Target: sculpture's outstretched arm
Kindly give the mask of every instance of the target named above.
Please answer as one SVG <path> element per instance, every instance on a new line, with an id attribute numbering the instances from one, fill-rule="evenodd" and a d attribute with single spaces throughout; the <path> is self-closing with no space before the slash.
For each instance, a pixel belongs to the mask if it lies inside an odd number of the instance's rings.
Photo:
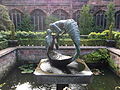
<path id="1" fill-rule="evenodd" d="M 57 35 L 61 33 L 62 31 L 57 25 L 53 23 L 54 24 L 50 24 L 50 27 L 54 28 L 55 32 L 56 30 Z"/>

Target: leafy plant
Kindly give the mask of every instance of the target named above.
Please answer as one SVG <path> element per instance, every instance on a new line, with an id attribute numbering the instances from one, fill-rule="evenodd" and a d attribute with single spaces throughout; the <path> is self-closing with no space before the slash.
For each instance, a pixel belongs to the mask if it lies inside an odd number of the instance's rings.
<path id="1" fill-rule="evenodd" d="M 49 28 L 49 24 L 51 23 L 55 23 L 53 22 L 60 20 L 58 18 L 51 15 L 49 16 L 45 19 L 45 22 L 46 28 Z"/>
<path id="2" fill-rule="evenodd" d="M 94 63 L 107 61 L 107 60 L 109 57 L 108 51 L 105 49 L 100 49 L 98 50 L 93 52 L 89 54 L 82 56 L 82 58 L 86 61 L 84 62 L 90 63 Z"/>
<path id="3" fill-rule="evenodd" d="M 118 71 L 120 68 L 115 64 L 114 59 L 113 61 L 110 57 L 108 60 L 108 62 L 109 64 L 111 68 L 112 68 L 116 71 Z"/>
<path id="4" fill-rule="evenodd" d="M 2 83 L 1 85 L 0 83 L 0 88 L 1 88 L 7 83 Z"/>
<path id="5" fill-rule="evenodd" d="M 0 50 L 4 49 L 8 47 L 8 41 L 7 40 L 5 41 L 1 41 L 0 44 Z"/>
<path id="6" fill-rule="evenodd" d="M 35 69 L 33 64 L 26 64 L 18 67 L 21 71 L 21 73 L 33 73 L 34 69 Z"/>

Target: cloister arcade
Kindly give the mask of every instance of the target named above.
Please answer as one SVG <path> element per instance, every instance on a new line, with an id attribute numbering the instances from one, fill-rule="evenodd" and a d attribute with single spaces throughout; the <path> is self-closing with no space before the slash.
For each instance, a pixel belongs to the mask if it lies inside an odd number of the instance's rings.
<path id="1" fill-rule="evenodd" d="M 44 31 L 45 29 L 45 20 L 48 15 L 49 14 L 46 14 L 43 10 L 39 9 L 36 9 L 32 11 L 31 10 L 30 14 L 32 22 L 32 23 L 34 26 L 34 31 Z M 106 17 L 105 12 L 104 10 L 100 10 L 95 13 L 94 14 L 95 25 L 98 26 L 99 26 L 104 29 L 106 28 Z M 10 15 L 11 19 L 14 23 L 16 27 L 20 25 L 20 23 L 22 20 L 23 11 L 22 13 L 21 11 L 16 9 L 12 9 L 11 11 L 10 9 Z M 67 19 L 71 18 L 69 13 L 66 11 L 62 9 L 59 9 L 55 10 L 53 13 L 52 11 L 52 16 L 53 16 L 59 19 Z M 116 29 L 120 29 L 120 11 L 116 11 L 115 16 L 115 23 Z M 80 10 L 75 11 L 72 15 L 72 17 L 77 23 L 80 16 Z"/>

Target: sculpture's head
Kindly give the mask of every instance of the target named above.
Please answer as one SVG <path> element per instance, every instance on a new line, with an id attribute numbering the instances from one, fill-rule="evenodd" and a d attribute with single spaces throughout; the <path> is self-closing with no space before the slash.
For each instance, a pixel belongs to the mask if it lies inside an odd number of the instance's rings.
<path id="1" fill-rule="evenodd" d="M 52 23 L 49 25 L 50 29 L 54 31 L 54 25 Z"/>
<path id="2" fill-rule="evenodd" d="M 51 34 L 52 33 L 51 29 L 47 29 L 47 34 Z"/>

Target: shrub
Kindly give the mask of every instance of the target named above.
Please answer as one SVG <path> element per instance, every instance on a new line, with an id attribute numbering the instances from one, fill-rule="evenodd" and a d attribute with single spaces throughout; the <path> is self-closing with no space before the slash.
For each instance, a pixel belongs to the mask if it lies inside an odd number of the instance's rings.
<path id="1" fill-rule="evenodd" d="M 108 52 L 107 49 L 100 49 L 98 50 L 93 52 L 89 54 L 82 56 L 82 57 L 85 61 L 87 63 L 92 63 L 105 62 L 103 61 L 107 62 L 107 59 L 110 57 Z"/>
<path id="2" fill-rule="evenodd" d="M 45 43 L 44 39 L 19 39 L 21 40 L 17 40 L 19 41 L 19 45 L 24 46 L 29 46 L 27 45 L 31 46 L 33 45 L 36 46 L 42 46 L 40 45 L 44 46 L 45 45 L 44 41 Z M 106 45 L 106 41 L 105 40 L 101 40 L 97 39 L 99 40 L 93 39 L 84 39 L 80 41 L 81 43 L 80 42 L 81 46 L 105 46 Z M 70 39 L 60 39 L 59 41 L 59 45 L 62 46 L 73 46 L 73 41 Z"/>
<path id="3" fill-rule="evenodd" d="M 9 40 L 11 37 L 11 32 L 9 31 L 5 32 L 7 31 L 1 31 L 0 33 L 3 37 L 5 39 Z"/>
<path id="4" fill-rule="evenodd" d="M 106 41 L 105 40 L 97 39 L 83 39 L 85 40 L 81 40 L 81 46 L 105 46 L 106 45 Z"/>
<path id="5" fill-rule="evenodd" d="M 119 40 L 120 38 L 120 32 L 114 32 L 114 38 L 115 40 Z"/>
<path id="6" fill-rule="evenodd" d="M 5 36 L 1 34 L 0 35 L 0 41 L 5 41 L 7 39 L 4 38 Z"/>
<path id="7" fill-rule="evenodd" d="M 24 31 L 33 31 L 34 27 L 32 23 L 31 25 L 32 21 L 31 23 L 31 18 L 29 14 L 25 13 L 22 18 L 21 24 L 20 22 L 19 25 L 17 28 L 17 30 Z"/>
<path id="8" fill-rule="evenodd" d="M 116 71 L 120 70 L 119 69 L 119 67 L 115 64 L 114 59 L 113 61 L 110 57 L 108 60 L 107 58 L 109 66 Z"/>
<path id="9" fill-rule="evenodd" d="M 110 31 L 108 30 L 106 30 L 100 33 L 92 32 L 91 32 L 88 37 L 88 38 L 93 39 L 107 39 L 105 40 L 109 39 L 109 35 Z M 120 38 L 120 32 L 112 31 L 112 39 L 115 40 L 119 40 Z"/>
<path id="10" fill-rule="evenodd" d="M 1 41 L 0 44 L 0 50 L 4 49 L 8 47 L 8 41 Z"/>
<path id="11" fill-rule="evenodd" d="M 25 40 L 18 40 L 18 45 L 23 46 L 43 46 L 45 44 L 44 41 L 45 40 L 32 40 L 28 39 L 30 40 L 27 39 Z"/>
<path id="12" fill-rule="evenodd" d="M 46 32 L 33 32 L 29 31 L 29 32 L 22 31 L 18 31 L 17 33 L 16 31 L 16 39 L 19 39 L 17 40 L 22 39 L 41 39 L 45 38 Z"/>
<path id="13" fill-rule="evenodd" d="M 10 31 L 14 32 L 15 28 L 14 24 L 13 23 L 10 19 L 9 13 L 7 7 L 3 5 L 0 4 L 0 30 L 9 31 Z"/>
<path id="14" fill-rule="evenodd" d="M 46 36 L 46 32 L 34 32 L 28 31 L 30 32 L 21 31 L 17 31 L 15 34 L 16 40 L 19 40 L 22 44 L 23 46 L 24 44 L 23 45 L 24 42 L 26 46 L 27 45 L 29 45 L 30 42 L 31 43 L 33 44 L 30 44 L 31 45 L 34 45 L 33 41 L 34 43 L 34 39 L 35 41 L 39 40 L 43 42 L 44 42 L 45 36 Z M 105 46 L 106 44 L 105 40 L 99 39 L 95 39 L 97 38 L 94 39 L 81 39 L 81 45 L 84 46 Z M 68 45 L 69 46 L 73 46 L 73 41 L 71 40 L 69 35 L 67 34 L 65 34 L 58 39 L 60 39 L 59 42 L 60 45 L 64 46 Z M 10 34 L 11 36 L 10 32 L 1 31 L 0 34 L 2 37 L 0 38 L 6 38 L 4 39 L 10 40 Z M 92 38 L 93 35 L 91 33 L 91 36 L 90 35 L 89 38 L 90 37 Z M 89 37 L 87 35 L 85 37 Z M 97 36 L 99 34 L 98 32 Z M 26 42 L 23 41 L 27 40 L 26 41 Z M 96 36 L 95 34 L 94 37 Z M 37 44 L 36 41 L 35 43 Z M 39 43 L 38 46 L 40 45 Z M 100 38 L 100 35 L 99 36 Z"/>
<path id="15" fill-rule="evenodd" d="M 51 16 L 46 17 L 45 22 L 46 28 L 49 28 L 49 24 L 51 23 L 55 23 L 54 22 L 59 20 L 60 19 L 54 16 L 50 15 Z"/>
<path id="16" fill-rule="evenodd" d="M 91 32 L 88 37 L 91 39 L 100 39 L 98 38 L 102 39 L 105 39 L 105 35 L 106 34 L 102 33 Z"/>
<path id="17" fill-rule="evenodd" d="M 118 42 L 117 40 L 116 47 L 117 48 L 119 48 L 120 50 L 120 39 Z"/>

